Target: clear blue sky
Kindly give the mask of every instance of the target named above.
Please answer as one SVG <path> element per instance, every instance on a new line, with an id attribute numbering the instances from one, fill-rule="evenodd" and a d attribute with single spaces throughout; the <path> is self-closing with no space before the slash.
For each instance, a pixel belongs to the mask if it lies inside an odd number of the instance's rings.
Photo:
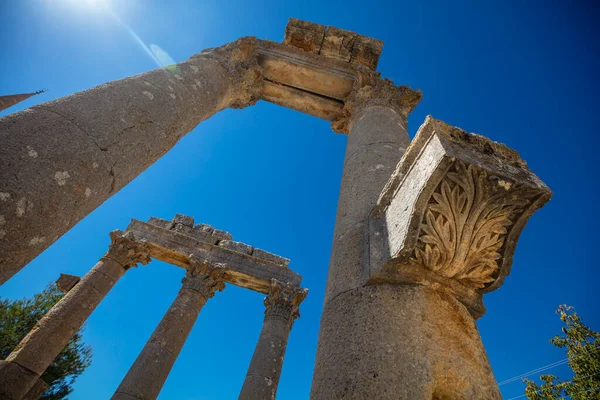
<path id="1" fill-rule="evenodd" d="M 0 94 L 50 90 L 30 99 L 10 112 L 157 67 L 131 32 L 147 46 L 156 44 L 178 62 L 196 53 L 248 35 L 281 42 L 289 16 L 356 31 L 385 41 L 379 69 L 385 78 L 423 90 L 424 99 L 408 119 L 411 138 L 427 114 L 514 147 L 556 194 L 550 203 L 534 215 L 522 234 L 514 259 L 513 271 L 499 290 L 484 297 L 488 312 L 478 323 L 498 382 L 565 357 L 547 342 L 562 326 L 553 311 L 562 303 L 572 304 L 591 326 L 600 330 L 598 256 L 598 121 L 599 99 L 598 3 L 578 1 L 500 1 L 494 2 L 398 1 L 273 1 L 269 2 L 107 0 L 114 15 L 86 0 L 5 0 L 0 2 Z M 14 298 L 33 295 L 62 272 L 84 275 L 107 249 L 109 230 L 125 228 L 131 218 L 145 220 L 152 216 L 169 219 L 179 212 L 233 233 L 233 238 L 292 259 L 290 267 L 304 276 L 304 285 L 311 290 L 291 335 L 279 391 L 280 400 L 308 399 L 336 210 L 346 137 L 332 133 L 327 122 L 263 102 L 243 110 L 226 110 L 200 125 L 159 161 L 75 227 L 0 289 L 0 296 Z M 183 270 L 154 261 L 149 266 L 129 271 L 87 322 L 84 338 L 94 349 L 93 365 L 78 379 L 71 400 L 109 398 L 179 290 Z M 205 306 L 162 392 L 161 399 L 236 399 L 263 322 L 262 295 L 230 286 Z M 523 394 L 523 385 L 517 382 L 500 387 L 506 399 Z M 565 375 L 569 369 L 563 366 L 548 371 Z"/>

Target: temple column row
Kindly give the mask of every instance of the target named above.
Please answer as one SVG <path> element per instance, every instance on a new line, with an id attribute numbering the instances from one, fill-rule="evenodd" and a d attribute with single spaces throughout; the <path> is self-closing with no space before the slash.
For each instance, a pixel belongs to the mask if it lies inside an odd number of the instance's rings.
<path id="1" fill-rule="evenodd" d="M 69 282 L 68 292 L 34 327 L 5 360 L 0 360 L 0 400 L 35 400 L 43 394 L 45 385 L 40 377 L 125 272 L 139 263 L 145 265 L 150 262 L 149 249 L 144 242 L 136 241 L 132 234 L 114 230 L 109 250 L 80 282 Z M 182 288 L 112 397 L 117 400 L 148 399 L 157 398 L 202 308 L 215 293 L 224 289 L 227 275 L 224 265 L 211 263 L 190 255 L 190 265 L 182 282 Z M 275 397 L 289 334 L 294 320 L 299 317 L 299 306 L 309 291 L 272 279 L 270 291 L 264 302 L 266 307 L 264 323 L 240 396 L 243 400 L 256 400 Z"/>

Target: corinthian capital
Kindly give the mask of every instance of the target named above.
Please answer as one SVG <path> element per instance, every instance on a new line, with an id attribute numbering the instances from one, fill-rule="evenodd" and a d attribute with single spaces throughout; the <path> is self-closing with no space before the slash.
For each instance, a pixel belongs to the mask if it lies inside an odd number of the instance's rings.
<path id="1" fill-rule="evenodd" d="M 266 308 L 265 313 L 266 316 L 276 316 L 287 320 L 290 325 L 293 324 L 294 320 L 300 317 L 299 310 L 300 303 L 304 300 L 308 293 L 308 290 L 295 287 L 289 283 L 283 283 L 275 279 L 272 279 L 269 293 L 263 302 Z"/>
<path id="2" fill-rule="evenodd" d="M 257 61 L 257 49 L 259 41 L 256 37 L 242 37 L 240 39 L 217 48 L 206 49 L 199 54 L 191 58 L 201 57 L 212 58 L 218 62 L 220 66 L 226 70 L 229 77 L 232 82 L 229 103 L 229 107 L 234 108 L 242 108 L 255 104 L 259 98 L 262 86 L 262 70 Z"/>
<path id="3" fill-rule="evenodd" d="M 192 254 L 189 258 L 190 265 L 186 272 L 186 277 L 182 279 L 183 288 L 190 289 L 196 291 L 207 299 L 212 298 L 217 291 L 222 291 L 225 287 L 226 270 L 223 264 L 211 263 L 208 260 L 197 257 Z"/>
<path id="4" fill-rule="evenodd" d="M 550 199 L 551 191 L 528 167 L 515 151 L 482 136 L 467 133 L 428 116 L 382 193 L 371 219 L 373 243 L 371 253 L 372 280 L 398 279 L 427 284 L 441 285 L 452 291 L 477 315 L 483 312 L 480 295 L 499 287 L 509 272 L 518 237 L 530 216 Z"/>
<path id="5" fill-rule="evenodd" d="M 359 67 L 357 73 L 357 77 L 355 80 L 353 89 L 344 102 L 343 116 L 332 122 L 332 129 L 339 133 L 344 133 L 348 134 L 352 119 L 361 113 L 361 111 L 370 106 L 380 106 L 392 108 L 400 115 L 406 118 L 408 115 L 416 106 L 422 98 L 422 94 L 420 90 L 414 90 L 407 86 L 397 86 L 389 79 L 380 77 L 380 74 L 363 67 Z"/>
<path id="6" fill-rule="evenodd" d="M 126 269 L 137 266 L 138 262 L 145 266 L 151 261 L 149 248 L 146 242 L 142 240 L 138 242 L 132 232 L 124 232 L 120 230 L 115 230 L 110 233 L 111 243 L 108 252 L 103 256 L 117 262 Z"/>

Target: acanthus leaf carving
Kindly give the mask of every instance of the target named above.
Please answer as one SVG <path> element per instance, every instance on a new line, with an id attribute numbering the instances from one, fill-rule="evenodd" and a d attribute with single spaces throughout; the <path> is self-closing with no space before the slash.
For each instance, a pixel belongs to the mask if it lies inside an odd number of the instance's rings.
<path id="1" fill-rule="evenodd" d="M 413 260 L 427 268 L 440 274 L 445 277 L 454 279 L 473 289 L 481 289 L 495 280 L 499 269 L 498 261 L 502 258 L 501 252 L 508 230 L 516 217 L 530 202 L 526 193 L 514 185 L 489 174 L 484 170 L 456 160 L 453 171 L 448 172 L 436 189 L 431 198 L 422 220 L 417 244 L 414 251 Z"/>
<path id="2" fill-rule="evenodd" d="M 109 246 L 109 249 L 103 257 L 113 260 L 120 264 L 123 268 L 128 269 L 132 267 L 136 267 L 138 263 L 146 265 L 151 261 L 150 254 L 150 250 L 145 240 L 137 240 L 132 232 L 124 232 L 120 230 L 115 230 L 110 233 L 111 242 Z"/>
<path id="3" fill-rule="evenodd" d="M 182 284 L 183 288 L 191 289 L 201 294 L 207 300 L 213 297 L 216 292 L 224 290 L 225 286 L 225 280 L 227 276 L 225 265 L 220 263 L 211 263 L 207 260 L 193 255 L 189 256 L 190 267 L 186 270 L 186 276 L 182 280 Z"/>
<path id="4" fill-rule="evenodd" d="M 291 326 L 296 318 L 300 318 L 299 309 L 300 303 L 304 300 L 308 293 L 308 289 L 302 289 L 295 287 L 289 283 L 284 283 L 272 278 L 268 296 L 264 299 L 265 311 L 265 316 L 274 316 L 282 318 L 288 321 Z"/>

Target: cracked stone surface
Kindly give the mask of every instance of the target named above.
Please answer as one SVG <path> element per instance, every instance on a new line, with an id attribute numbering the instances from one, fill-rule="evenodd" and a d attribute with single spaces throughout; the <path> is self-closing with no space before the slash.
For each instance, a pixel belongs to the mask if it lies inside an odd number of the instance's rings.
<path id="1" fill-rule="evenodd" d="M 179 64 L 108 83 L 0 118 L 0 285 L 87 215 L 161 157 L 200 122 L 226 107 L 240 108 L 255 103 L 256 97 L 251 91 L 261 74 L 254 57 L 254 38 L 244 38 L 212 51 L 203 53 Z"/>

